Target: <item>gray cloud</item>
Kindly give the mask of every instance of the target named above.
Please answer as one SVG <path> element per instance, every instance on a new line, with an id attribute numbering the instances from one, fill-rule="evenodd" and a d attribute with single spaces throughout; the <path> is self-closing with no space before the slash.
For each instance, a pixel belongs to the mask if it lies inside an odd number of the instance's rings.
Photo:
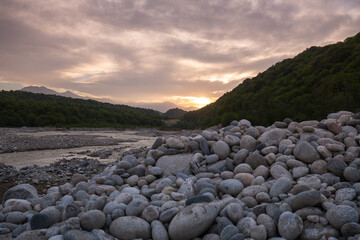
<path id="1" fill-rule="evenodd" d="M 0 7 L 0 86 L 44 85 L 50 88 L 64 89 L 95 96 L 111 98 L 115 101 L 139 103 L 172 101 L 185 107 L 190 105 L 194 97 L 206 97 L 213 100 L 235 87 L 246 77 L 254 76 L 282 59 L 291 57 L 311 46 L 340 41 L 349 36 L 356 34 L 360 25 L 360 2 L 356 0 L 342 1 L 335 0 L 299 1 L 233 0 L 229 1 L 213 0 L 187 0 L 179 1 L 157 0 L 98 0 L 50 1 L 2 0 Z"/>

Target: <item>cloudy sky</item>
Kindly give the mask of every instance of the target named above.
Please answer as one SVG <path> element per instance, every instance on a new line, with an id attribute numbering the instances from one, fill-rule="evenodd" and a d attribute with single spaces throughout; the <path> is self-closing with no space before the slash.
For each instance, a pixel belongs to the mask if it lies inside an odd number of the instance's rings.
<path id="1" fill-rule="evenodd" d="M 70 0 L 0 0 L 0 89 L 19 89 L 28 85 L 44 86 L 61 92 L 68 90 L 81 95 L 111 99 L 116 102 L 133 104 L 146 103 L 172 102 L 182 108 L 200 107 L 216 99 L 226 92 L 231 90 L 247 77 L 255 76 L 280 60 L 291 57 L 313 45 L 319 46 L 340 41 L 360 31 L 360 0 L 354 0 L 212 0 Z"/>

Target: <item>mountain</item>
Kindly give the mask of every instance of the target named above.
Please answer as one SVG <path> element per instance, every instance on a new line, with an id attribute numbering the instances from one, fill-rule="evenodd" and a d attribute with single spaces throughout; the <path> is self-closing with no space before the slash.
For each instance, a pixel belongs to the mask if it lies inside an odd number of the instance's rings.
<path id="1" fill-rule="evenodd" d="M 45 87 L 43 86 L 40 87 L 36 86 L 29 86 L 21 89 L 19 90 L 34 93 L 38 93 L 52 95 L 56 95 L 66 97 L 82 99 L 90 99 L 101 102 L 107 103 L 118 104 L 112 100 L 107 98 L 83 97 L 73 93 L 74 92 L 68 91 L 61 93 Z M 125 105 L 133 106 L 136 107 L 141 108 L 152 109 L 163 113 L 170 109 L 178 107 L 173 103 L 171 102 L 159 102 L 149 103 L 141 102 L 139 103 L 125 103 Z"/>
<path id="2" fill-rule="evenodd" d="M 44 94 L 39 94 L 23 91 L 0 91 L 0 127 L 20 127 L 24 126 L 33 127 L 43 127 L 47 126 L 54 127 L 114 127 L 118 128 L 131 127 L 164 127 L 163 118 L 159 112 L 152 110 L 132 107 L 124 105 L 116 105 L 108 103 L 103 103 L 92 100 L 88 100 L 65 97 L 61 96 Z M 47 92 L 46 89 L 37 89 L 39 90 Z"/>
<path id="3" fill-rule="evenodd" d="M 173 108 L 177 108 L 177 107 L 174 103 L 170 102 L 139 102 L 137 103 L 125 103 L 128 105 L 143 108 L 153 109 L 160 112 L 164 113 L 168 110 Z"/>
<path id="4" fill-rule="evenodd" d="M 199 110 L 190 112 L 185 115 L 179 126 L 186 127 L 206 127 L 220 123 L 225 125 L 234 120 L 247 119 L 257 125 L 268 125 L 276 121 L 281 121 L 286 117 L 299 121 L 310 119 L 324 119 L 329 113 L 341 110 L 360 111 L 360 33 L 341 42 L 323 47 L 312 47 L 307 49 L 293 58 L 281 61 L 253 78 L 247 79 L 231 91 L 225 94 L 215 102 Z"/>
<path id="5" fill-rule="evenodd" d="M 20 90 L 20 91 L 24 91 L 34 93 L 46 94 L 51 95 L 57 95 L 65 97 L 77 98 L 82 99 L 88 99 L 86 98 L 75 94 L 70 91 L 65 91 L 67 92 L 60 93 L 51 89 L 47 88 L 43 86 L 40 87 L 36 86 L 27 86 L 29 87 L 25 87 L 21 89 Z"/>
<path id="6" fill-rule="evenodd" d="M 174 109 L 170 109 L 163 114 L 164 117 L 172 119 L 179 119 L 183 118 L 183 117 L 187 112 L 181 109 L 177 108 L 172 108 Z"/>
<path id="7" fill-rule="evenodd" d="M 59 95 L 61 94 L 53 90 L 47 88 L 43 86 L 40 87 L 36 86 L 27 86 L 29 87 L 25 87 L 21 89 L 20 90 L 20 91 L 24 91 L 34 93 L 46 94 L 53 95 Z"/>

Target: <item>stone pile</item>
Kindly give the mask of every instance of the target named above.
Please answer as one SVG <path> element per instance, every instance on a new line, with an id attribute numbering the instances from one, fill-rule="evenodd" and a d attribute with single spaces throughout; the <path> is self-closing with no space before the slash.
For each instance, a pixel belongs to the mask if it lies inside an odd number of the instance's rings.
<path id="1" fill-rule="evenodd" d="M 200 134 L 194 134 L 187 137 L 170 137 L 157 139 L 151 149 L 147 149 L 146 154 L 128 155 L 111 164 L 100 174 L 88 180 L 83 174 L 74 174 L 70 182 L 49 188 L 46 195 L 40 196 L 34 187 L 28 184 L 17 185 L 4 193 L 0 217 L 0 238 L 67 240 L 84 239 L 162 239 L 183 240 L 198 239 L 208 240 L 275 239 L 360 239 L 359 213 L 360 187 L 360 115 L 342 111 L 330 115 L 320 122 L 314 121 L 294 122 L 290 118 L 267 127 L 254 126 L 247 120 L 234 121 L 228 126 L 217 131 L 205 130 Z"/>

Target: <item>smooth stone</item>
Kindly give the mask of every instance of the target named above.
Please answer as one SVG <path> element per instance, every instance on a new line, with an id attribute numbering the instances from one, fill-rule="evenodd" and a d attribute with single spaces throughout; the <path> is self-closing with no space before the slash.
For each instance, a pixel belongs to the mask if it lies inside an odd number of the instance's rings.
<path id="1" fill-rule="evenodd" d="M 154 142 L 151 148 L 152 149 L 156 149 L 160 147 L 163 143 L 163 138 L 159 137 L 154 141 Z"/>
<path id="2" fill-rule="evenodd" d="M 241 182 L 244 186 L 245 187 L 249 186 L 254 180 L 254 178 L 252 174 L 248 173 L 239 173 L 234 176 L 234 179 L 241 181 Z"/>
<path id="3" fill-rule="evenodd" d="M 165 141 L 169 148 L 184 148 L 184 146 L 183 142 L 179 139 L 177 139 L 173 137 L 170 137 L 165 140 Z"/>
<path id="4" fill-rule="evenodd" d="M 265 181 L 270 175 L 270 171 L 269 168 L 266 167 L 261 165 L 262 166 L 258 166 L 252 173 L 252 174 L 256 179 L 259 176 L 263 177 Z"/>
<path id="5" fill-rule="evenodd" d="M 260 185 L 253 185 L 249 186 L 243 189 L 242 193 L 241 191 L 241 196 L 244 197 L 248 196 L 255 197 L 258 193 L 263 192 L 267 193 L 268 192 L 268 188 L 264 186 Z"/>
<path id="6" fill-rule="evenodd" d="M 250 153 L 248 157 L 245 159 L 245 163 L 251 166 L 252 169 L 256 169 L 257 167 L 262 165 L 264 166 L 268 166 L 268 163 L 266 159 L 260 154 L 257 152 L 253 152 L 255 153 Z"/>
<path id="7" fill-rule="evenodd" d="M 6 217 L 6 222 L 16 224 L 20 224 L 24 222 L 27 218 L 27 217 L 23 212 L 17 211 L 12 211 L 14 212 L 9 212 Z"/>
<path id="8" fill-rule="evenodd" d="M 278 179 L 282 177 L 285 177 L 291 180 L 293 180 L 292 176 L 288 170 L 283 167 L 279 165 L 274 165 L 270 168 L 270 172 L 272 176 L 276 179 Z"/>
<path id="9" fill-rule="evenodd" d="M 229 219 L 235 224 L 244 216 L 244 212 L 242 206 L 238 203 L 229 203 L 226 207 L 226 212 Z"/>
<path id="10" fill-rule="evenodd" d="M 342 226 L 347 223 L 352 222 L 358 222 L 359 220 L 359 213 L 353 208 L 347 205 L 339 205 L 329 209 L 326 213 L 326 218 L 333 227 L 337 229 L 341 229 Z"/>
<path id="11" fill-rule="evenodd" d="M 35 199 L 39 198 L 36 188 L 28 184 L 21 184 L 8 189 L 4 194 L 2 200 L 2 204 L 3 204 L 9 199 L 23 199 L 28 200 Z"/>
<path id="12" fill-rule="evenodd" d="M 121 161 L 130 163 L 132 167 L 135 167 L 138 163 L 138 162 L 137 158 L 133 155 L 127 155 L 123 157 Z"/>
<path id="13" fill-rule="evenodd" d="M 146 221 L 151 222 L 158 219 L 159 215 L 159 213 L 156 207 L 152 205 L 150 205 L 146 207 L 143 211 L 141 217 L 146 220 Z"/>
<path id="14" fill-rule="evenodd" d="M 242 233 L 246 236 L 250 237 L 251 231 L 251 229 L 257 225 L 254 219 L 250 217 L 245 217 L 241 219 L 240 220 L 237 224 L 237 228 L 238 228 L 240 233 Z"/>
<path id="15" fill-rule="evenodd" d="M 88 180 L 88 179 L 85 175 L 77 173 L 76 173 L 72 176 L 71 180 L 71 184 L 74 186 L 78 183 L 84 181 L 82 182 L 87 182 Z"/>
<path id="16" fill-rule="evenodd" d="M 286 195 L 291 189 L 291 181 L 289 178 L 285 177 L 280 177 L 280 178 L 276 180 L 274 184 L 271 186 L 269 194 L 271 198 L 276 197 L 277 197 L 281 194 L 285 193 Z"/>
<path id="17" fill-rule="evenodd" d="M 172 220 L 169 226 L 168 232 L 171 240 L 189 240 L 202 234 L 209 228 L 214 221 L 219 212 L 224 206 L 224 202 L 214 202 L 209 203 L 204 203 L 194 204 L 187 207 L 180 211 Z"/>
<path id="18" fill-rule="evenodd" d="M 151 238 L 151 228 L 150 224 L 141 218 L 132 216 L 124 216 L 126 217 L 121 217 L 114 220 L 110 225 L 109 231 L 111 235 L 119 239 L 120 240 L 128 240 L 140 238 L 147 239 Z"/>
<path id="19" fill-rule="evenodd" d="M 255 240 L 266 240 L 267 238 L 267 233 L 266 229 L 264 225 L 260 225 L 253 227 L 251 230 L 250 236 Z"/>
<path id="20" fill-rule="evenodd" d="M 100 229 L 105 225 L 106 217 L 104 213 L 102 211 L 98 210 L 90 210 L 90 211 L 83 213 L 80 217 L 80 223 L 82 228 L 88 231 L 90 231 L 94 229 Z"/>
<path id="21" fill-rule="evenodd" d="M 126 215 L 129 216 L 139 216 L 141 214 L 145 207 L 145 202 L 142 201 L 137 199 L 133 199 L 128 205 L 126 209 Z"/>
<path id="22" fill-rule="evenodd" d="M 316 161 L 312 163 L 310 169 L 310 173 L 315 174 L 323 174 L 327 172 L 327 162 L 323 160 L 316 160 Z"/>
<path id="23" fill-rule="evenodd" d="M 242 185 L 241 181 L 234 179 L 232 179 L 222 180 L 219 186 L 221 192 L 222 191 L 224 193 L 229 194 L 233 196 L 235 196 L 239 194 L 244 188 L 243 183 Z"/>
<path id="24" fill-rule="evenodd" d="M 286 134 L 284 130 L 283 129 L 275 128 L 273 129 L 272 129 L 263 133 L 258 139 L 261 143 L 264 143 L 269 146 L 278 146 L 280 141 L 281 141 L 286 138 Z"/>
<path id="25" fill-rule="evenodd" d="M 220 160 L 223 159 L 224 159 L 229 156 L 230 152 L 230 148 L 228 144 L 225 142 L 220 140 L 220 141 L 215 142 L 212 144 L 212 148 L 214 152 L 214 153 L 218 155 Z"/>
<path id="26" fill-rule="evenodd" d="M 299 141 L 293 151 L 294 156 L 298 159 L 306 163 L 312 163 L 316 160 L 320 158 L 320 157 L 317 151 L 309 142 L 305 141 Z"/>
<path id="27" fill-rule="evenodd" d="M 219 156 L 216 154 L 212 154 L 207 156 L 206 155 L 205 159 L 208 164 L 212 164 L 218 161 L 219 160 Z"/>
<path id="28" fill-rule="evenodd" d="M 294 179 L 302 177 L 308 174 L 309 173 L 309 169 L 306 167 L 295 167 L 294 169 L 293 167 L 293 173 L 292 171 L 293 178 L 296 178 Z"/>
<path id="29" fill-rule="evenodd" d="M 343 188 L 338 190 L 337 190 L 335 194 L 335 204 L 339 204 L 344 201 L 347 200 L 351 201 L 352 200 L 355 198 L 356 194 L 356 190 L 353 188 Z"/>
<path id="30" fill-rule="evenodd" d="M 234 158 L 234 162 L 236 165 L 240 165 L 239 164 L 244 162 L 249 153 L 249 151 L 245 149 L 241 149 L 235 154 Z"/>
<path id="31" fill-rule="evenodd" d="M 245 135 L 241 137 L 240 142 L 240 147 L 241 149 L 245 149 L 250 152 L 252 152 L 256 150 L 257 141 L 252 136 L 248 135 Z"/>
<path id="32" fill-rule="evenodd" d="M 156 167 L 160 167 L 163 171 L 163 175 L 173 174 L 176 175 L 176 173 L 180 170 L 185 168 L 189 168 L 189 164 L 192 159 L 193 154 L 179 154 L 175 155 L 167 155 L 163 156 L 157 160 L 156 165 Z"/>
<path id="33" fill-rule="evenodd" d="M 152 238 L 154 240 L 169 240 L 168 233 L 162 222 L 161 222 L 157 220 L 151 222 Z"/>
<path id="34" fill-rule="evenodd" d="M 257 217 L 256 221 L 258 225 L 264 225 L 266 230 L 267 236 L 269 238 L 273 237 L 277 235 L 277 228 L 275 222 L 272 218 L 265 214 L 261 214 Z"/>
<path id="35" fill-rule="evenodd" d="M 295 240 L 301 233 L 303 229 L 303 222 L 301 218 L 296 214 L 289 212 L 283 212 L 280 216 L 278 223 L 278 230 L 280 235 L 284 238 L 290 240 Z"/>
<path id="36" fill-rule="evenodd" d="M 62 208 L 60 207 L 49 207 L 45 209 L 44 209 L 39 213 L 44 214 L 50 217 L 51 221 L 51 225 L 56 223 L 60 222 L 62 218 L 61 214 Z"/>
<path id="37" fill-rule="evenodd" d="M 99 240 L 99 238 L 95 235 L 94 234 L 83 230 L 73 229 L 74 230 L 67 231 L 63 236 L 64 240 Z"/>
<path id="38" fill-rule="evenodd" d="M 52 218 L 45 214 L 37 213 L 39 214 L 35 214 L 30 220 L 30 224 L 32 230 L 37 229 L 47 228 L 52 225 Z"/>
<path id="39" fill-rule="evenodd" d="M 10 210 L 11 211 L 17 211 L 24 212 L 32 210 L 32 207 L 30 202 L 26 200 L 22 199 L 9 199 L 4 203 L 4 207 Z"/>
<path id="40" fill-rule="evenodd" d="M 199 142 L 200 148 L 203 154 L 203 155 L 207 156 L 205 155 L 210 155 L 210 151 L 209 146 L 206 139 L 203 137 L 202 137 L 198 140 Z"/>
<path id="41" fill-rule="evenodd" d="M 164 211 L 160 214 L 159 219 L 162 223 L 169 223 L 175 215 L 179 212 L 179 208 L 177 207 L 173 207 L 169 209 L 165 211 Z"/>
<path id="42" fill-rule="evenodd" d="M 245 173 L 250 173 L 250 175 L 253 171 L 253 170 L 249 164 L 245 163 L 243 163 L 239 164 L 239 165 L 235 167 L 234 172 L 234 174 Z"/>
<path id="43" fill-rule="evenodd" d="M 228 225 L 221 231 L 220 235 L 220 239 L 223 240 L 228 240 L 233 236 L 238 233 L 239 233 L 239 231 L 237 227 L 233 225 Z"/>
<path id="44" fill-rule="evenodd" d="M 321 201 L 321 195 L 318 191 L 314 190 L 309 190 L 311 191 L 307 191 L 301 192 L 296 195 L 290 197 L 286 199 L 286 202 L 290 205 L 293 210 L 294 211 L 295 211 L 302 208 L 315 206 L 317 204 Z"/>
<path id="45" fill-rule="evenodd" d="M 333 158 L 328 162 L 327 166 L 327 170 L 331 172 L 337 176 L 342 177 L 343 175 L 344 170 L 346 169 L 347 165 L 344 161 L 337 158 Z"/>
<path id="46" fill-rule="evenodd" d="M 350 182 L 358 182 L 360 179 L 360 174 L 359 170 L 353 167 L 346 167 L 344 170 L 343 175 L 346 180 Z"/>
<path id="47" fill-rule="evenodd" d="M 237 145 L 240 143 L 240 138 L 236 136 L 232 135 L 226 135 L 224 139 L 224 140 L 228 145 L 232 147 L 232 146 Z"/>
<path id="48" fill-rule="evenodd" d="M 354 222 L 350 222 L 345 224 L 341 227 L 341 232 L 343 236 L 348 237 L 354 236 L 358 234 L 360 234 L 360 225 L 358 223 Z"/>

